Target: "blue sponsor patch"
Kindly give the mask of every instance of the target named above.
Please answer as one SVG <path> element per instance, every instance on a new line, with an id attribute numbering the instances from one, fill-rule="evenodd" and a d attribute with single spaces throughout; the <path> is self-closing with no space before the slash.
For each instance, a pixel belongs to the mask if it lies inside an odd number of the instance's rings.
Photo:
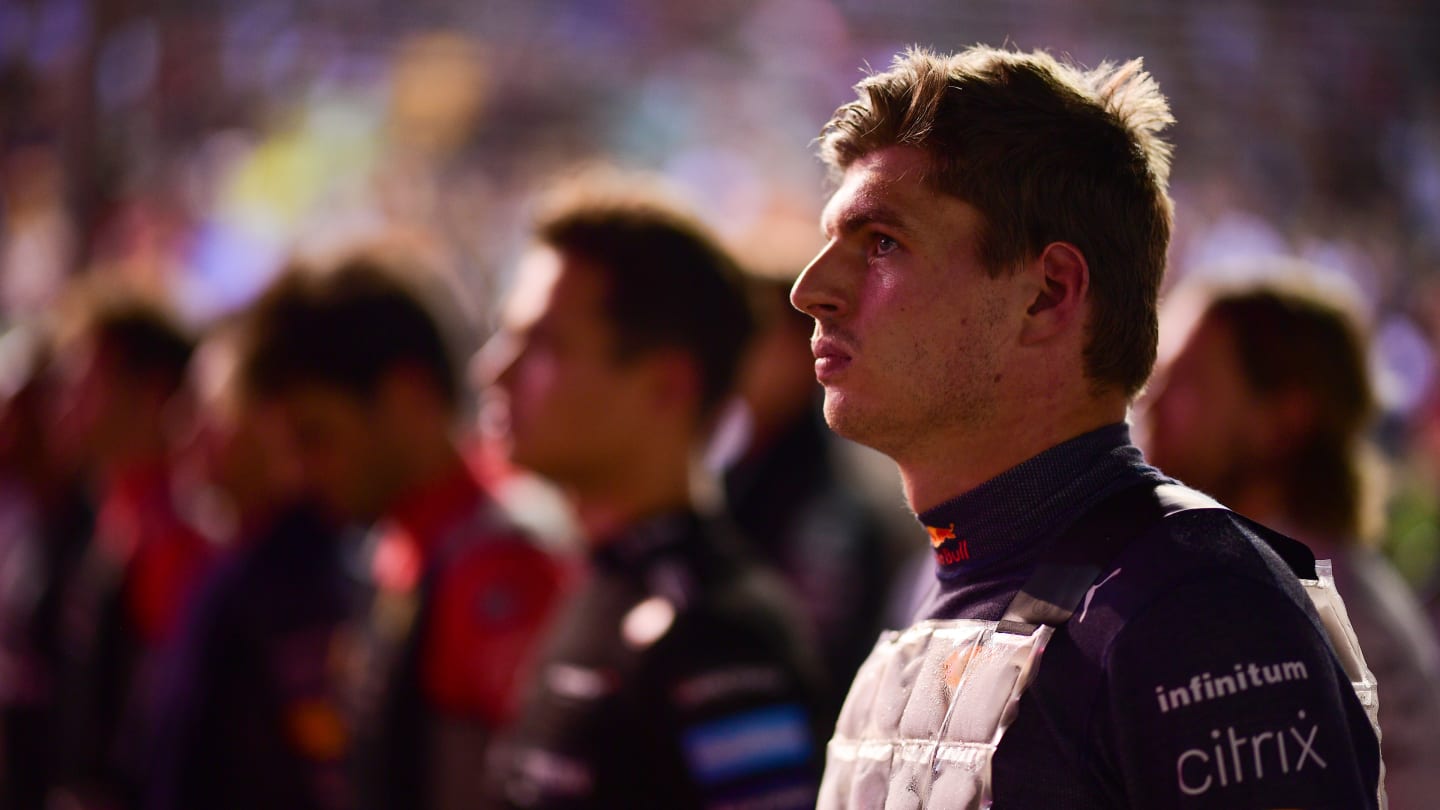
<path id="1" fill-rule="evenodd" d="M 683 735 L 683 748 L 692 772 L 701 783 L 712 784 L 773 770 L 804 765 L 812 756 L 813 748 L 805 712 L 798 705 L 786 704 L 752 711 L 710 722 L 690 729 Z"/>

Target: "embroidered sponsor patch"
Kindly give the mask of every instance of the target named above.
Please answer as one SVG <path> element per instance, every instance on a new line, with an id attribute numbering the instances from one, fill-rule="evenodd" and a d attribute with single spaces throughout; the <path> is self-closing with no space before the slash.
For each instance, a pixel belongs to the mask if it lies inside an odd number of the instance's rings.
<path id="1" fill-rule="evenodd" d="M 594 774 L 590 766 L 580 759 L 541 749 L 528 749 L 518 753 L 517 759 L 519 770 L 531 786 L 538 786 L 543 794 L 574 798 L 588 796 L 594 790 Z"/>
<path id="2" fill-rule="evenodd" d="M 946 528 L 927 526 L 926 528 L 931 540 L 932 547 L 938 549 L 948 540 L 955 539 L 956 536 L 953 523 Z"/>
<path id="3" fill-rule="evenodd" d="M 546 667 L 544 674 L 545 680 L 550 690 L 559 696 L 570 700 L 583 701 L 593 701 L 614 692 L 619 687 L 619 678 L 614 672 L 562 663 L 554 663 Z"/>
<path id="4" fill-rule="evenodd" d="M 926 529 L 938 559 L 942 565 L 949 565 L 970 560 L 970 552 L 967 540 L 958 538 L 953 523 L 946 528 L 927 526 Z"/>
<path id="5" fill-rule="evenodd" d="M 672 689 L 672 698 L 682 707 L 692 709 L 705 703 L 742 695 L 775 695 L 785 688 L 787 681 L 785 673 L 776 667 L 756 666 L 745 666 L 709 671 L 680 682 Z"/>
<path id="6" fill-rule="evenodd" d="M 339 759 L 348 748 L 349 738 L 342 715 L 329 701 L 311 698 L 294 701 L 285 709 L 285 725 L 291 745 L 304 757 L 315 760 L 330 761 Z"/>
<path id="7" fill-rule="evenodd" d="M 1188 681 L 1172 688 L 1162 685 L 1155 686 L 1154 690 L 1158 706 L 1162 714 L 1207 701 L 1219 699 L 1252 689 L 1309 679 L 1308 670 L 1303 661 L 1288 661 L 1259 665 L 1253 662 L 1233 664 L 1233 672 L 1214 675 L 1208 671 L 1195 675 Z"/>
<path id="8" fill-rule="evenodd" d="M 787 704 L 753 711 L 704 724 L 691 729 L 683 737 L 684 753 L 693 773 L 701 783 L 713 784 L 771 770 L 802 765 L 813 753 L 805 712 L 797 705 Z"/>
<path id="9" fill-rule="evenodd" d="M 1298 721 L 1286 727 L 1278 727 L 1251 734 L 1246 731 L 1237 734 L 1235 725 L 1209 731 L 1210 743 L 1184 750 L 1175 761 L 1178 787 L 1186 796 L 1197 796 L 1243 783 L 1288 778 L 1305 770 L 1308 765 L 1312 771 L 1328 769 L 1328 760 L 1317 751 L 1318 724 L 1307 721 L 1306 711 L 1297 712 Z"/>

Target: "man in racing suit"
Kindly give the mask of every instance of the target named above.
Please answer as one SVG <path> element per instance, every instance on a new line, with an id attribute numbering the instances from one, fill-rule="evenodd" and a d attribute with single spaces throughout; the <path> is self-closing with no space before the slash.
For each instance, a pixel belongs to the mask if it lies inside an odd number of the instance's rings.
<path id="1" fill-rule="evenodd" d="M 347 810 L 353 806 L 345 771 L 348 736 L 343 723 L 343 678 L 335 650 L 350 614 L 353 585 L 345 570 L 341 532 L 316 509 L 300 488 L 295 460 L 275 411 L 249 391 L 237 372 L 245 337 L 242 325 L 227 323 L 211 330 L 192 357 L 189 375 L 197 406 L 191 437 L 179 462 L 192 473 L 191 490 L 206 487 L 234 519 L 212 525 L 229 552 L 199 589 L 187 613 L 180 638 L 165 665 L 157 708 L 155 747 L 144 782 L 144 810 L 287 808 L 294 810 Z"/>
<path id="2" fill-rule="evenodd" d="M 1166 101 L 1137 61 L 1084 72 L 1048 56 L 977 47 L 949 57 L 914 49 L 857 86 L 860 99 L 840 108 L 821 136 L 821 152 L 840 182 L 821 219 L 829 241 L 794 286 L 791 302 L 817 320 L 813 347 L 830 427 L 893 458 L 937 556 L 935 588 L 909 630 L 883 638 L 857 676 L 829 749 L 819 807 L 1184 808 L 1377 806 L 1380 772 L 1376 735 L 1352 680 L 1372 705 L 1374 683 L 1349 643 L 1333 650 L 1322 622 L 1345 628 L 1341 608 L 1312 609 L 1298 578 L 1328 587 L 1326 571 L 1300 548 L 1165 480 L 1131 445 L 1122 420 L 1155 361 L 1157 295 L 1170 227 Z"/>
<path id="3" fill-rule="evenodd" d="M 749 559 L 724 518 L 701 506 L 691 489 L 691 467 L 718 406 L 727 395 L 750 322 L 731 261 L 694 224 L 653 202 L 580 201 L 546 221 L 504 311 L 502 331 L 480 356 L 508 418 L 507 447 L 512 461 L 558 482 L 568 494 L 590 550 L 590 577 L 562 615 L 540 663 L 521 719 L 495 762 L 494 805 L 503 807 L 592 808 L 813 807 L 820 762 L 812 703 L 818 699 L 813 656 L 778 579 Z"/>
<path id="4" fill-rule="evenodd" d="M 218 554 L 183 513 L 174 493 L 174 446 L 169 416 L 175 406 L 190 401 L 185 372 L 194 342 L 166 306 L 137 291 L 98 285 L 78 290 L 73 318 L 62 327 L 56 353 L 60 378 L 57 438 L 61 453 L 80 460 L 99 489 L 94 534 L 81 554 L 61 601 L 59 630 L 61 657 L 56 737 L 61 779 L 50 801 L 64 805 L 135 807 L 143 784 L 165 661 L 172 654 L 196 592 Z"/>
<path id="5" fill-rule="evenodd" d="M 437 312 L 438 287 L 413 271 L 406 277 L 389 257 L 377 254 L 353 257 L 322 273 L 295 269 L 281 278 L 258 302 L 250 324 L 255 334 L 242 368 L 249 387 L 278 404 L 294 436 L 304 480 L 335 518 L 374 525 L 355 569 L 361 580 L 361 612 L 347 649 L 352 738 L 345 741 L 353 766 L 356 806 L 368 808 L 472 808 L 480 798 L 486 752 L 495 731 L 511 719 L 523 669 L 558 603 L 565 576 L 561 564 L 511 521 L 470 470 L 455 437 L 461 390 L 450 339 Z"/>

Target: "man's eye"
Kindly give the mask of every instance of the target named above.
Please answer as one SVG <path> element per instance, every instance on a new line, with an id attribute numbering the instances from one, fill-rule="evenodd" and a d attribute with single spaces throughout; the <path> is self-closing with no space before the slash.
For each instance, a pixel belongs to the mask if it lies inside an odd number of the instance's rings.
<path id="1" fill-rule="evenodd" d="M 892 238 L 884 235 L 876 235 L 874 245 L 874 251 L 876 255 L 886 255 L 899 247 L 898 242 Z"/>

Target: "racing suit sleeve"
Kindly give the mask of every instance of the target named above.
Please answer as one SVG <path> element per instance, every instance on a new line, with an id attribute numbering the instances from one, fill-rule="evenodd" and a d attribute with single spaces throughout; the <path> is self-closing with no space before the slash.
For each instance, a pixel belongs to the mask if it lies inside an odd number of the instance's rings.
<path id="1" fill-rule="evenodd" d="M 823 751 L 815 725 L 815 701 L 821 696 L 807 685 L 802 674 L 781 656 L 747 653 L 744 639 L 727 640 L 714 633 L 710 643 L 681 650 L 677 644 L 662 655 L 664 678 L 662 707 L 689 780 L 699 794 L 700 806 L 711 808 L 814 808 Z"/>
<path id="2" fill-rule="evenodd" d="M 1169 591 L 1125 626 L 1107 652 L 1107 707 L 1100 717 L 1113 741 L 1111 770 L 1118 771 L 1129 806 L 1190 808 L 1359 808 L 1377 806 L 1378 744 L 1361 707 L 1321 631 L 1291 597 L 1278 589 L 1240 577 L 1200 577 Z"/>
<path id="3" fill-rule="evenodd" d="M 549 555 L 522 540 L 484 544 L 456 559 L 439 581 L 428 625 L 422 664 L 423 690 L 436 715 L 429 779 L 437 807 L 477 807 L 482 794 L 485 753 L 494 731 L 512 721 L 518 692 L 537 645 L 560 599 L 565 578 L 561 565 Z"/>

